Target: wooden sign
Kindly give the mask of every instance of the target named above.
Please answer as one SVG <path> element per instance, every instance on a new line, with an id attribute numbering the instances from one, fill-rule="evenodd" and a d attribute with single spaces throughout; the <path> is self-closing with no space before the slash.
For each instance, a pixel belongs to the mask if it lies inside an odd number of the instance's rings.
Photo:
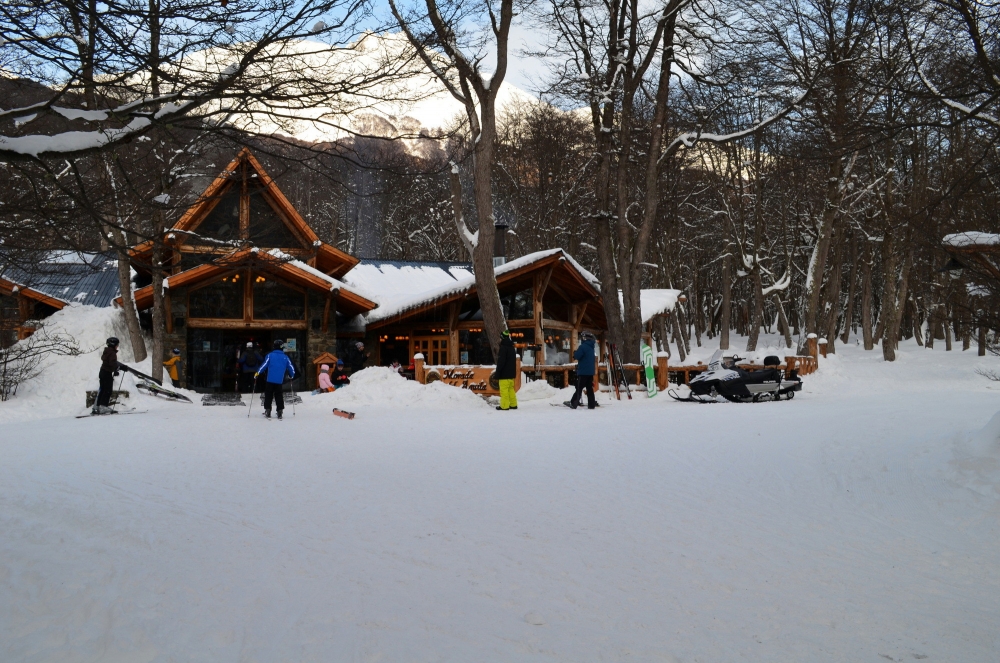
<path id="1" fill-rule="evenodd" d="M 425 364 L 423 356 L 419 354 L 414 357 L 415 380 L 423 384 L 428 384 L 439 381 L 452 386 L 469 390 L 484 396 L 499 395 L 499 383 L 495 376 L 495 366 L 489 365 L 449 365 L 429 366 Z M 514 380 L 515 391 L 519 390 L 521 383 L 521 363 L 518 357 L 516 365 L 516 376 Z"/>

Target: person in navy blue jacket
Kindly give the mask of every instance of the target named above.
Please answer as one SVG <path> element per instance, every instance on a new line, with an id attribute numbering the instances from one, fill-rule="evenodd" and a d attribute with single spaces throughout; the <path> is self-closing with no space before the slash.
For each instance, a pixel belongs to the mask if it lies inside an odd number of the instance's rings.
<path id="1" fill-rule="evenodd" d="M 276 402 L 277 418 L 281 420 L 284 407 L 282 385 L 287 374 L 291 379 L 295 379 L 295 371 L 291 361 L 282 349 L 283 344 L 281 340 L 274 340 L 274 349 L 267 356 L 254 378 L 262 374 L 265 375 L 264 395 L 264 416 L 270 418 L 271 414 L 272 400 Z"/>
<path id="2" fill-rule="evenodd" d="M 576 372 L 577 376 L 577 383 L 575 392 L 568 405 L 575 410 L 581 403 L 582 393 L 585 389 L 588 401 L 588 409 L 593 409 L 598 406 L 593 389 L 593 381 L 596 370 L 595 361 L 595 344 L 596 340 L 593 334 L 589 332 L 583 332 L 580 336 L 581 342 L 574 354 L 577 364 Z"/>

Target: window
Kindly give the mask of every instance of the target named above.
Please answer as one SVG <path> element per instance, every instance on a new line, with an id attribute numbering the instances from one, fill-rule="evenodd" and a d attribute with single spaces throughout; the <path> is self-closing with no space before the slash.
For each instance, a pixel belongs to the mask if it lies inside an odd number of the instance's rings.
<path id="1" fill-rule="evenodd" d="M 201 236 L 223 241 L 237 240 L 240 236 L 240 195 L 237 187 L 231 186 L 227 192 L 221 195 L 221 199 L 194 231 Z M 199 244 L 197 238 L 192 238 L 191 244 Z"/>
<path id="2" fill-rule="evenodd" d="M 305 320 L 305 293 L 279 282 L 269 275 L 255 274 L 253 278 L 253 318 L 259 320 Z"/>
<path id="3" fill-rule="evenodd" d="M 255 246 L 268 248 L 299 247 L 300 243 L 263 196 L 261 188 L 250 193 L 249 200 L 249 238 Z"/>
<path id="4" fill-rule="evenodd" d="M 5 295 L 0 295 L 0 323 L 17 324 L 20 320 L 20 314 L 19 303 L 16 297 Z"/>
<path id="5" fill-rule="evenodd" d="M 244 315 L 244 306 L 243 275 L 239 273 L 234 273 L 208 285 L 191 291 L 189 298 L 189 316 L 195 318 L 243 319 Z"/>
<path id="6" fill-rule="evenodd" d="M 505 316 L 508 320 L 517 319 L 533 319 L 533 295 L 531 290 L 525 290 L 515 294 L 504 296 L 501 300 Z"/>

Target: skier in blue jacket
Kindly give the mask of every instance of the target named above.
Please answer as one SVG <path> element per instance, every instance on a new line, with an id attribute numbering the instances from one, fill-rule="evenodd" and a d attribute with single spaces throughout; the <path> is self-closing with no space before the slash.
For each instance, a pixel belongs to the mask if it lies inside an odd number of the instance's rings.
<path id="1" fill-rule="evenodd" d="M 264 397 L 264 416 L 270 419 L 271 413 L 272 400 L 276 401 L 277 413 L 277 418 L 281 420 L 284 407 L 282 385 L 287 374 L 293 380 L 296 374 L 292 362 L 282 349 L 283 344 L 282 340 L 274 340 L 274 349 L 267 356 L 254 378 L 262 374 L 265 374 Z"/>

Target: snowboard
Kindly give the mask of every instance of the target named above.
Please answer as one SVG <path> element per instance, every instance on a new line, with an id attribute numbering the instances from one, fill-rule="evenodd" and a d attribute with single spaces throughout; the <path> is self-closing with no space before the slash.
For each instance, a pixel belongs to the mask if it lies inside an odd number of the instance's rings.
<path id="1" fill-rule="evenodd" d="M 551 406 L 558 407 L 566 407 L 572 409 L 570 401 L 567 401 L 562 403 L 550 403 Z M 588 406 L 582 403 L 578 407 L 578 409 L 588 409 Z M 601 406 L 599 403 L 595 404 L 595 409 Z"/>
<path id="2" fill-rule="evenodd" d="M 332 413 L 336 416 L 351 420 L 355 418 L 355 413 L 342 410 L 337 408 L 333 408 Z"/>

